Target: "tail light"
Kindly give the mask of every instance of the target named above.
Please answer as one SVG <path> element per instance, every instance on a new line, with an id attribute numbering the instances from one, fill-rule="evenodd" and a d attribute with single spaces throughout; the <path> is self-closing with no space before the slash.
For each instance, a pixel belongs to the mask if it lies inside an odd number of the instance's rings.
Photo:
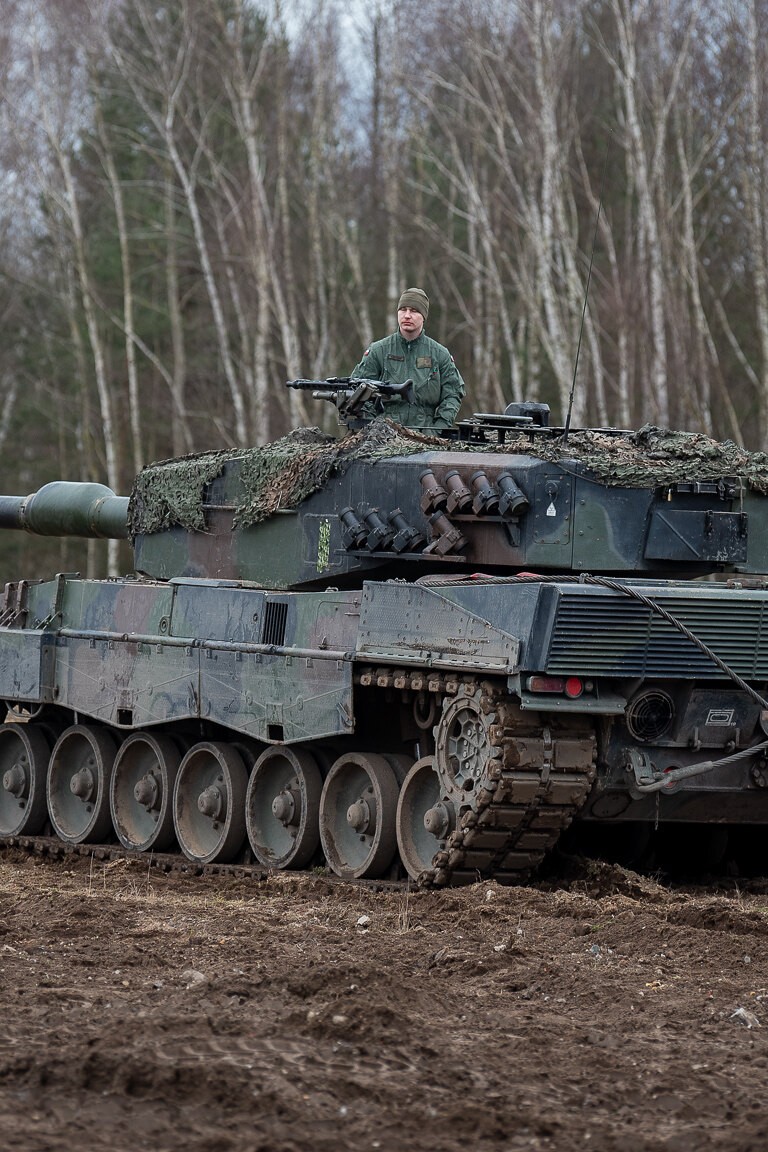
<path id="1" fill-rule="evenodd" d="M 585 681 L 578 677 L 554 677 L 539 675 L 534 675 L 527 678 L 527 690 L 534 693 L 544 693 L 564 695 L 571 699 L 577 699 L 586 691 L 591 692 L 594 686 L 591 681 Z"/>

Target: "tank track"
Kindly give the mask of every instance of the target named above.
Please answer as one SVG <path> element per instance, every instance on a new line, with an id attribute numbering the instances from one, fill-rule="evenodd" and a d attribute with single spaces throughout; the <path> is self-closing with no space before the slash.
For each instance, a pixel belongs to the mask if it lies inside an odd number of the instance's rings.
<path id="1" fill-rule="evenodd" d="M 364 686 L 409 691 L 442 703 L 442 714 L 433 730 L 436 747 L 435 764 L 445 800 L 459 812 L 458 826 L 448 833 L 443 846 L 417 880 L 421 887 L 434 888 L 492 878 L 503 884 L 520 883 L 529 878 L 584 804 L 596 776 L 597 743 L 591 719 L 576 715 L 549 717 L 543 727 L 538 714 L 524 712 L 503 685 L 469 675 L 443 674 L 433 670 L 410 671 L 384 666 L 368 666 L 356 678 Z M 462 701 L 473 710 L 482 742 L 482 769 L 472 781 L 472 792 L 459 788 L 451 773 L 446 718 Z"/>
<path id="2" fill-rule="evenodd" d="M 447 837 L 445 845 L 418 879 L 423 887 L 442 887 L 452 883 L 469 883 L 481 877 L 491 877 L 502 883 L 519 883 L 531 875 L 586 801 L 596 774 L 597 741 L 590 725 L 574 715 L 569 723 L 551 718 L 548 726 L 534 725 L 531 714 L 523 713 L 516 702 L 491 683 L 465 684 L 456 703 L 445 700 L 442 721 L 435 727 L 437 771 L 449 793 L 458 791 L 450 772 L 450 743 L 446 740 L 445 721 L 462 697 L 473 710 L 487 738 L 482 773 L 471 791 L 455 795 L 454 802 L 460 813 L 458 825 Z"/>
<path id="3" fill-rule="evenodd" d="M 271 870 L 259 864 L 239 863 L 197 863 L 178 853 L 159 853 L 131 851 L 117 844 L 72 843 L 63 841 L 55 836 L 0 836 L 0 849 L 17 849 L 31 855 L 56 859 L 64 859 L 74 857 L 89 858 L 101 862 L 127 861 L 165 873 L 184 874 L 192 876 L 208 875 L 241 877 L 262 880 L 269 876 Z"/>
<path id="4" fill-rule="evenodd" d="M 155 853 L 131 851 L 118 844 L 69 843 L 52 836 L 41 835 L 37 836 L 0 836 L 0 851 L 14 849 L 32 856 L 57 860 L 66 860 L 75 857 L 93 860 L 103 864 L 127 862 L 140 866 L 146 874 L 149 869 L 168 875 L 196 877 L 204 876 L 227 877 L 263 882 L 276 875 L 296 877 L 304 876 L 324 883 L 353 885 L 372 890 L 405 890 L 408 885 L 407 880 L 371 879 L 344 879 L 328 871 L 292 871 L 272 869 L 257 863 L 201 863 L 193 861 L 178 853 Z"/>

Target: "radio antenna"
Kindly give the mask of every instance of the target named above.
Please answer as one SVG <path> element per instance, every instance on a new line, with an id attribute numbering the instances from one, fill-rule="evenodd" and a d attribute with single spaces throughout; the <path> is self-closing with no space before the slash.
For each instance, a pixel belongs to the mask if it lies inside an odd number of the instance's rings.
<path id="1" fill-rule="evenodd" d="M 578 339 L 572 383 L 563 437 L 563 445 L 567 443 L 570 427 L 580 352 L 581 346 L 595 251 L 598 228 L 602 205 L 603 194 L 610 144 L 610 135 L 607 144 L 602 176 L 590 258 Z"/>

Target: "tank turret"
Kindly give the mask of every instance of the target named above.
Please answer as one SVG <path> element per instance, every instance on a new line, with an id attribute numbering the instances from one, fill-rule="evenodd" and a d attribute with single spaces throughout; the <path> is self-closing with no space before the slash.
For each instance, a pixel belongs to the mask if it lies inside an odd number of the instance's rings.
<path id="1" fill-rule="evenodd" d="M 569 826 L 586 840 L 653 862 L 722 851 L 744 858 L 747 844 L 760 849 L 768 819 L 768 580 L 768 459 L 700 436 L 651 428 L 571 430 L 550 427 L 544 405 L 516 405 L 502 415 L 478 414 L 436 437 L 409 431 L 386 420 L 387 391 L 368 381 L 299 382 L 334 400 L 349 434 L 338 438 L 302 428 L 270 445 L 166 460 L 142 470 L 127 498 L 97 484 L 49 484 L 30 497 L 0 497 L 0 526 L 41 534 L 130 538 L 135 571 L 122 579 L 90 580 L 72 574 L 7 580 L 0 613 L 0 694 L 9 712 L 0 730 L 0 839 L 39 846 L 40 838 L 149 854 L 179 851 L 199 867 L 249 863 L 277 869 L 323 865 L 343 878 L 405 875 L 436 887 L 491 876 L 505 883 L 528 877 Z"/>
<path id="2" fill-rule="evenodd" d="M 768 551 L 768 468 L 762 458 L 702 437 L 649 429 L 636 433 L 607 430 L 572 431 L 564 444 L 562 429 L 550 428 L 538 405 L 518 405 L 514 414 L 476 416 L 445 437 L 423 436 L 378 419 L 340 440 L 306 428 L 264 447 L 190 456 L 153 465 L 139 474 L 129 501 L 98 485 L 53 483 L 28 498 L 0 497 L 0 527 L 22 528 L 37 534 L 131 537 L 137 572 L 163 581 L 179 577 L 240 580 L 275 589 L 350 587 L 369 577 L 411 580 L 428 575 L 482 571 L 498 576 L 526 570 L 565 574 L 591 573 L 687 578 L 725 572 L 762 573 Z"/>
<path id="3" fill-rule="evenodd" d="M 499 575 L 522 570 L 568 573 L 589 572 L 689 577 L 729 570 L 762 571 L 768 504 L 734 475 L 713 475 L 711 467 L 666 456 L 667 471 L 647 467 L 655 446 L 639 445 L 628 436 L 572 433 L 566 450 L 560 448 L 557 431 L 538 426 L 508 442 L 513 425 L 499 426 L 486 422 L 464 428 L 468 438 L 434 439 L 374 424 L 341 441 L 319 436 L 311 446 L 290 436 L 266 449 L 246 450 L 220 462 L 219 475 L 203 484 L 193 478 L 182 488 L 188 504 L 180 510 L 165 494 L 165 480 L 178 487 L 180 464 L 160 465 L 140 476 L 130 504 L 137 569 L 164 580 L 179 575 L 249 580 L 273 588 L 349 586 L 367 577 L 412 579 L 434 573 L 484 571 Z M 609 474 L 623 460 L 627 474 Z"/>

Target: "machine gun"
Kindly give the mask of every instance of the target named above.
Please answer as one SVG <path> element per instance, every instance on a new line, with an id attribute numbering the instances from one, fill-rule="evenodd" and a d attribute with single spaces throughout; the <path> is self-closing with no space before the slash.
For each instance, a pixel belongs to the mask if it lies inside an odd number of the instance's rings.
<path id="1" fill-rule="evenodd" d="M 287 387 L 302 390 L 312 390 L 313 398 L 327 400 L 337 407 L 340 421 L 349 427 L 357 427 L 385 411 L 385 401 L 390 398 L 401 397 L 409 403 L 413 402 L 413 383 L 410 379 L 401 384 L 353 377 L 333 377 L 323 380 L 299 379 L 287 382 Z M 366 412 L 366 405 L 371 405 Z"/>

